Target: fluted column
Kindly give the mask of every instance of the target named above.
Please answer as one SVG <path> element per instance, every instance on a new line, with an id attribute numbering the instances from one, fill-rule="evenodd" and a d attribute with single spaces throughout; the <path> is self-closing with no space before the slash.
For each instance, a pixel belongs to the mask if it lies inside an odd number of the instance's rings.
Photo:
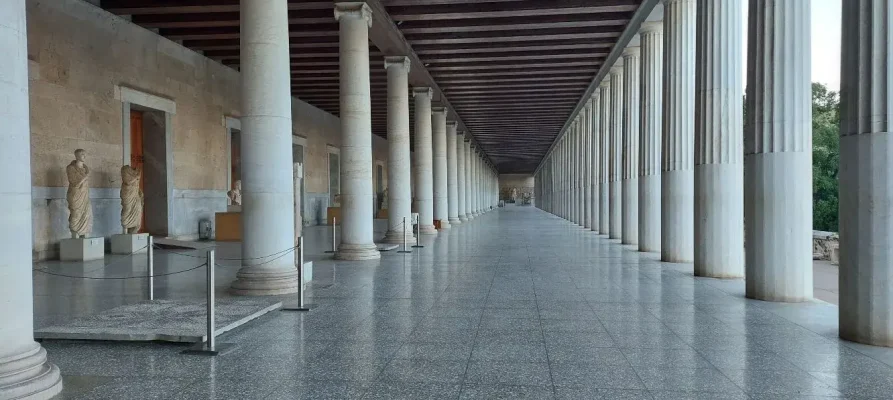
<path id="1" fill-rule="evenodd" d="M 4 104 L 0 116 L 3 127 L 0 131 L 1 152 L 0 165 L 2 188 L 0 192 L 0 218 L 3 222 L 3 233 L 0 237 L 0 245 L 3 251 L 3 260 L 0 266 L 0 349 L 0 399 L 48 399 L 61 392 L 63 385 L 59 369 L 48 361 L 46 351 L 33 337 L 32 231 L 31 162 L 26 14 L 26 2 L 22 0 L 4 1 L 0 17 L 0 54 L 4 55 L 0 67 L 0 103 Z"/>
<path id="2" fill-rule="evenodd" d="M 623 122 L 622 149 L 623 153 L 622 200 L 623 205 L 622 214 L 622 244 L 638 244 L 638 214 L 639 210 L 638 189 L 639 128 L 640 116 L 640 47 L 628 47 L 623 53 L 624 74 L 623 85 Z"/>
<path id="3" fill-rule="evenodd" d="M 851 71 L 843 73 L 841 89 L 840 201 L 840 336 L 845 339 L 866 344 L 893 347 L 893 273 L 893 249 L 890 245 L 893 234 L 893 160 L 889 157 L 893 150 L 893 141 L 890 136 L 893 119 L 893 82 L 890 78 L 890 71 L 893 66 L 893 30 L 891 26 L 893 15 L 893 3 L 886 0 L 869 0 L 860 2 L 843 2 L 842 71 Z"/>
<path id="4" fill-rule="evenodd" d="M 577 188 L 577 202 L 578 206 L 577 223 L 581 228 L 585 226 L 585 217 L 586 213 L 585 200 L 585 183 L 584 179 L 585 173 L 585 158 L 584 145 L 585 141 L 584 122 L 584 112 L 581 110 L 577 117 L 576 129 L 577 139 L 575 144 L 577 157 L 577 174 L 576 178 Z"/>
<path id="5" fill-rule="evenodd" d="M 694 187 L 695 191 L 694 223 L 694 275 L 717 278 L 744 278 L 743 162 L 743 119 L 742 44 L 743 20 L 741 0 L 698 0 L 696 66 L 695 151 Z"/>
<path id="6" fill-rule="evenodd" d="M 459 207 L 458 202 L 458 182 L 457 159 L 457 148 L 456 144 L 457 134 L 457 122 L 450 120 L 447 124 L 447 178 L 448 200 L 448 215 L 450 224 L 457 224 L 461 223 L 458 212 Z"/>
<path id="7" fill-rule="evenodd" d="M 465 138 L 464 131 L 457 134 L 455 146 L 456 156 L 456 174 L 457 178 L 456 187 L 456 193 L 457 215 L 461 223 L 468 221 L 466 210 L 465 189 L 466 182 L 465 181 L 465 143 L 464 145 Z"/>
<path id="8" fill-rule="evenodd" d="M 665 31 L 664 40 L 663 98 L 664 114 L 662 134 L 662 165 L 661 260 L 669 262 L 693 262 L 694 159 L 694 102 L 695 4 L 694 0 L 664 0 Z"/>
<path id="9" fill-rule="evenodd" d="M 610 174 L 609 169 L 610 164 L 611 102 L 611 94 L 610 75 L 606 75 L 599 87 L 599 127 L 600 147 L 599 151 L 600 161 L 600 186 L 599 205 L 600 209 L 599 230 L 599 235 L 609 235 L 610 231 L 610 183 L 609 178 Z"/>
<path id="10" fill-rule="evenodd" d="M 477 216 L 481 215 L 480 202 L 480 178 L 481 174 L 480 165 L 480 155 L 478 147 L 474 146 L 472 149 L 474 154 L 473 159 L 473 178 L 472 182 L 473 186 L 472 198 L 473 204 L 473 213 Z"/>
<path id="11" fill-rule="evenodd" d="M 591 230 L 592 226 L 592 175 L 593 171 L 592 164 L 591 139 L 591 105 L 588 101 L 581 113 L 581 120 L 583 136 L 581 150 L 583 154 L 582 188 L 583 192 L 583 224 L 584 228 Z"/>
<path id="12" fill-rule="evenodd" d="M 579 199 L 579 194 L 581 194 L 579 187 L 580 154 L 579 139 L 579 115 L 576 120 L 571 126 L 570 136 L 571 164 L 571 181 L 571 201 L 572 211 L 571 220 L 574 224 L 579 225 L 581 221 L 580 214 L 582 209 Z"/>
<path id="13" fill-rule="evenodd" d="M 662 100 L 663 86 L 662 72 L 663 66 L 663 23 L 659 21 L 643 22 L 639 32 L 641 48 L 641 83 L 639 136 L 640 134 L 639 185 L 639 250 L 643 252 L 661 252 L 661 165 L 663 104 Z"/>
<path id="14" fill-rule="evenodd" d="M 411 169 L 409 99 L 408 75 L 410 68 L 410 62 L 407 56 L 385 57 L 385 68 L 388 80 L 387 117 L 388 167 L 388 230 L 382 241 L 386 243 L 401 243 L 416 244 L 416 239 L 412 230 L 411 209 L 412 196 L 411 189 Z"/>
<path id="15" fill-rule="evenodd" d="M 442 107 L 432 107 L 433 168 L 433 174 L 434 220 L 439 221 L 441 229 L 450 229 L 448 218 L 447 146 L 446 108 Z"/>
<path id="16" fill-rule="evenodd" d="M 589 117 L 590 138 L 589 149 L 591 156 L 589 167 L 591 170 L 590 181 L 591 179 L 591 208 L 590 215 L 591 221 L 590 230 L 599 233 L 600 217 L 600 205 L 599 203 L 601 167 L 599 149 L 600 149 L 599 142 L 600 138 L 598 121 L 599 107 L 599 92 L 597 89 L 589 101 Z"/>
<path id="17" fill-rule="evenodd" d="M 265 1 L 255 0 L 241 3 L 242 26 L 240 36 L 242 60 L 241 67 L 242 118 L 241 151 L 242 183 L 242 239 L 241 250 L 244 261 L 232 286 L 232 293 L 239 295 L 276 295 L 296 292 L 298 288 L 298 274 L 293 257 L 280 257 L 281 251 L 295 247 L 294 228 L 294 190 L 292 154 L 292 133 L 288 35 L 287 6 L 284 1 Z"/>
<path id="18" fill-rule="evenodd" d="M 794 302 L 810 300 L 813 296 L 812 229 L 812 194 L 811 127 L 812 121 L 811 98 L 810 16 L 811 1 L 789 1 L 751 0 L 748 16 L 747 104 L 745 138 L 745 212 L 746 292 L 747 297 L 761 300 Z"/>
<path id="19" fill-rule="evenodd" d="M 471 148 L 470 135 L 467 141 L 462 145 L 465 153 L 465 193 L 466 215 L 465 213 L 466 220 L 470 221 L 474 219 L 473 206 L 473 183 L 472 185 L 473 177 L 473 153 Z"/>
<path id="20" fill-rule="evenodd" d="M 368 30 L 371 25 L 371 10 L 365 3 L 359 2 L 336 3 L 336 18 L 339 22 L 340 52 L 339 62 L 340 70 L 341 166 L 341 240 L 335 258 L 342 260 L 366 260 L 379 259 L 380 255 L 373 240 L 373 205 L 372 168 L 371 107 L 368 34 Z M 290 145 L 285 148 L 290 151 Z"/>
<path id="21" fill-rule="evenodd" d="M 434 226 L 433 173 L 432 144 L 432 119 L 431 106 L 432 90 L 426 86 L 413 89 L 414 102 L 415 138 L 415 166 L 414 170 L 416 186 L 416 209 L 419 214 L 418 233 L 425 235 L 436 235 L 437 231 Z"/>
<path id="22" fill-rule="evenodd" d="M 623 86 L 624 78 L 623 74 L 622 61 L 618 60 L 610 71 L 611 78 L 610 115 L 609 158 L 609 189 L 610 193 L 609 202 L 609 239 L 621 239 L 623 227 L 622 214 L 623 207 L 622 192 L 622 150 L 623 122 Z"/>

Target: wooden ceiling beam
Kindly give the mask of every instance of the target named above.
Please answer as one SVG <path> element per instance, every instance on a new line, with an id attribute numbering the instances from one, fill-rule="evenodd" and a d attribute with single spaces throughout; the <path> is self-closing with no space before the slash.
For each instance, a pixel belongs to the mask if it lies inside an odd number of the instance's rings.
<path id="1" fill-rule="evenodd" d="M 395 21 L 415 21 L 463 19 L 476 18 L 512 18 L 545 15 L 564 15 L 582 13 L 597 13 L 628 12 L 635 11 L 638 5 L 637 0 L 603 0 L 598 3 L 576 0 L 541 0 L 539 1 L 527 1 L 516 4 L 507 5 L 496 2 L 485 2 L 457 4 L 429 4 L 413 6 L 389 6 L 388 10 Z"/>

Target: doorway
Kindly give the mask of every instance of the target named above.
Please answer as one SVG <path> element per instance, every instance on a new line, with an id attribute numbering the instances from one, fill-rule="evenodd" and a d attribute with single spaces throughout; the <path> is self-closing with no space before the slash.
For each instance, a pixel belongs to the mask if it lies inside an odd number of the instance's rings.
<path id="1" fill-rule="evenodd" d="M 139 188 L 141 193 L 145 193 L 144 159 L 144 148 L 143 143 L 144 139 L 143 130 L 143 112 L 136 110 L 130 110 L 130 166 L 139 170 L 140 174 L 139 181 Z M 146 216 L 145 209 L 141 216 L 141 224 L 138 233 L 147 233 Z"/>
<path id="2" fill-rule="evenodd" d="M 170 212 L 171 188 L 169 182 L 169 164 L 171 160 L 169 137 L 168 130 L 170 126 L 170 114 L 165 112 L 130 103 L 127 112 L 129 116 L 125 134 L 127 155 L 126 160 L 133 167 L 140 169 L 140 187 L 143 192 L 144 200 L 142 222 L 139 232 L 165 237 L 170 235 L 170 225 L 169 218 Z"/>

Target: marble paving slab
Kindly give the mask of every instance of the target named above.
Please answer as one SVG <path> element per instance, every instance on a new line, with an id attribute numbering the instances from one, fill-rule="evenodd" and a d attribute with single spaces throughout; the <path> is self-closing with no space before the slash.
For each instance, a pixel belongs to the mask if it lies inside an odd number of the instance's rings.
<path id="1" fill-rule="evenodd" d="M 101 340 L 106 341 L 159 341 L 197 343 L 206 339 L 206 323 L 207 315 L 205 300 L 194 300 L 162 300 L 148 301 L 116 307 L 93 315 L 75 318 L 65 322 L 39 328 L 33 333 L 36 339 Z M 219 335 L 245 324 L 271 311 L 279 309 L 282 305 L 281 301 L 247 298 L 217 299 L 215 308 L 216 328 L 215 337 Z"/>

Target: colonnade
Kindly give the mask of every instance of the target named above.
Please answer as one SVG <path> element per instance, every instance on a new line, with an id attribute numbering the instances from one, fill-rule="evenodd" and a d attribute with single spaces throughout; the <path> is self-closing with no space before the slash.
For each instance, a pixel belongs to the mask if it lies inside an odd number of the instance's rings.
<path id="1" fill-rule="evenodd" d="M 715 278 L 746 278 L 746 297 L 765 301 L 802 302 L 813 298 L 812 215 L 810 1 L 749 0 L 745 105 L 742 77 L 743 16 L 741 0 L 664 0 L 664 20 L 642 23 L 637 44 L 617 52 L 611 64 L 602 66 L 602 82 L 568 125 L 535 173 L 537 206 L 582 227 L 647 252 L 660 252 L 662 262 L 692 263 L 695 276 Z M 888 74 L 893 65 L 892 2 L 885 0 L 843 1 L 840 170 L 840 336 L 848 340 L 893 347 L 893 246 L 889 246 L 893 230 L 893 165 L 889 155 L 893 150 L 890 123 L 893 118 L 893 83 Z"/>

